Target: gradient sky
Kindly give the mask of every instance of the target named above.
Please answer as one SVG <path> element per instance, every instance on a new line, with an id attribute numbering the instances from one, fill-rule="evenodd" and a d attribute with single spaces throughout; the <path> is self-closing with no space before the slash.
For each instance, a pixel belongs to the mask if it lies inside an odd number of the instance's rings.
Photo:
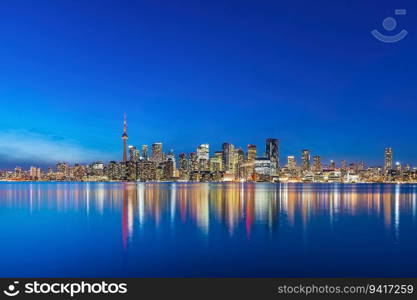
<path id="1" fill-rule="evenodd" d="M 293 153 L 299 160 L 301 148 L 309 148 L 313 155 L 321 155 L 325 164 L 329 159 L 355 161 L 364 160 L 370 164 L 382 164 L 383 148 L 391 145 L 394 149 L 394 159 L 417 166 L 417 1 L 386 0 L 377 2 L 360 0 L 316 1 L 304 0 L 222 1 L 165 1 L 151 0 L 135 1 L 77 0 L 47 1 L 7 0 L 0 3 L 0 33 L 2 40 L 0 52 L 0 168 L 37 164 L 42 165 L 54 164 L 60 160 L 87 162 L 98 160 L 121 160 L 122 113 L 127 112 L 129 144 L 138 145 L 162 141 L 165 150 L 174 149 L 175 153 L 194 151 L 200 143 L 209 143 L 212 151 L 220 149 L 224 140 L 245 148 L 248 143 L 255 143 L 263 152 L 265 138 L 273 137 L 281 139 L 281 158 Z M 397 19 L 398 27 L 393 33 L 406 29 L 410 34 L 402 41 L 395 44 L 382 43 L 371 36 L 370 31 L 378 28 L 383 34 L 382 20 L 390 15 Z M 394 9 L 407 8 L 407 16 L 394 16 Z"/>

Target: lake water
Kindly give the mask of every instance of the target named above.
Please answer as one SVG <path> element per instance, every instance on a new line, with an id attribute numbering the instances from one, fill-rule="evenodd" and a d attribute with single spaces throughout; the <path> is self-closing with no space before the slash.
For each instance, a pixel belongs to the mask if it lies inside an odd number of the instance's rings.
<path id="1" fill-rule="evenodd" d="M 417 276 L 417 185 L 366 184 L 350 185 L 337 184 L 201 183 L 0 183 L 0 276 L 5 277 L 273 277 L 379 276 Z"/>

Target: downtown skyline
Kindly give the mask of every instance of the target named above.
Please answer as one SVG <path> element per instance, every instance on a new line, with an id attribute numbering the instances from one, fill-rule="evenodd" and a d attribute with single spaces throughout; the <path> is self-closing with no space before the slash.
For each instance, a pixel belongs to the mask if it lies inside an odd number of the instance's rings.
<path id="1" fill-rule="evenodd" d="M 146 143 L 140 146 L 128 145 L 129 138 L 126 114 L 124 114 L 123 120 L 121 160 L 106 162 L 97 160 L 88 164 L 75 163 L 73 166 L 65 161 L 56 163 L 56 168 L 48 167 L 47 171 L 32 165 L 29 170 L 16 166 L 13 171 L 5 170 L 0 170 L 0 180 L 11 181 L 37 180 L 44 181 L 170 181 L 193 182 L 213 182 L 232 181 L 247 182 L 343 182 L 347 183 L 368 182 L 417 182 L 417 167 L 394 161 L 393 148 L 385 147 L 383 167 L 369 165 L 363 160 L 356 162 L 342 160 L 339 165 L 334 159 L 325 163 L 320 155 L 314 154 L 308 149 L 301 150 L 300 161 L 293 155 L 288 155 L 284 163 L 280 156 L 280 140 L 275 138 L 266 138 L 264 151 L 253 144 L 248 144 L 246 149 L 236 146 L 229 142 L 223 142 L 221 148 L 213 151 L 207 143 L 199 145 L 194 152 L 175 154 L 173 150 L 165 151 L 162 142 L 155 142 L 149 147 Z"/>
<path id="2" fill-rule="evenodd" d="M 236 145 L 229 141 L 224 141 L 216 144 L 217 148 L 208 142 L 198 144 L 188 152 L 176 152 L 174 147 L 166 147 L 166 144 L 160 141 L 154 141 L 150 144 L 144 143 L 137 143 L 134 141 L 129 141 L 129 136 L 127 133 L 127 116 L 124 112 L 123 123 L 122 141 L 123 141 L 121 155 L 119 145 L 119 155 L 111 156 L 104 160 L 97 152 L 96 157 L 89 157 L 87 161 L 82 157 L 78 160 L 68 160 L 58 157 L 49 164 L 43 162 L 39 163 L 36 160 L 30 161 L 30 150 L 27 154 L 28 158 L 27 163 L 23 164 L 11 161 L 10 164 L 15 164 L 8 166 L 0 166 L 0 170 L 5 170 L 17 167 L 29 168 L 35 165 L 44 169 L 52 167 L 56 164 L 62 162 L 70 164 L 84 164 L 98 161 L 106 163 L 110 161 L 125 162 L 130 159 L 129 152 L 132 147 L 142 152 L 145 145 L 148 151 L 151 151 L 151 147 L 156 144 L 165 145 L 163 151 L 164 155 L 171 152 L 178 156 L 182 154 L 188 155 L 191 153 L 198 155 L 199 147 L 207 145 L 207 160 L 217 151 L 221 150 L 222 144 L 228 143 L 232 145 L 234 149 L 244 151 L 246 156 L 250 156 L 251 147 L 255 149 L 252 157 L 269 157 L 268 152 L 275 151 L 278 168 L 283 166 L 279 163 L 284 161 L 283 165 L 287 164 L 289 159 L 294 161 L 294 163 L 302 166 L 304 163 L 304 151 L 308 151 L 312 166 L 314 163 L 314 157 L 318 156 L 322 165 L 329 165 L 333 163 L 340 166 L 343 162 L 348 163 L 365 163 L 369 167 L 378 167 L 385 168 L 386 162 L 386 154 L 373 161 L 379 161 L 375 165 L 363 159 L 354 160 L 342 159 L 338 161 L 334 159 L 328 159 L 324 157 L 318 152 L 307 147 L 291 152 L 284 156 L 282 155 L 282 150 L 281 139 L 273 138 L 266 138 L 266 147 L 264 142 L 260 148 L 257 144 L 251 143 L 244 145 Z M 383 149 L 391 149 L 391 166 L 393 167 L 397 164 L 408 165 L 412 167 L 417 167 L 417 164 L 413 165 L 408 162 L 393 156 L 392 147 L 388 146 Z M 268 145 L 268 139 L 276 140 L 277 145 L 275 150 L 271 150 Z M 57 138 L 56 143 L 60 144 L 60 138 Z M 72 151 L 71 147 L 62 150 Z M 38 147 L 34 143 L 33 148 Z M 94 155 L 92 152 L 90 155 Z"/>

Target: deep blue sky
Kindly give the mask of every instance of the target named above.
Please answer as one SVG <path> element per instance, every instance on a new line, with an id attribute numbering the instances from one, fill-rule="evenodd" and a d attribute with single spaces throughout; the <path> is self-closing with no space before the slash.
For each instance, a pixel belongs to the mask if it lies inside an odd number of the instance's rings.
<path id="1" fill-rule="evenodd" d="M 330 159 L 356 161 L 362 159 L 371 164 L 382 164 L 384 146 L 393 146 L 395 159 L 417 165 L 417 38 L 417 1 L 372 1 L 357 0 L 321 1 L 300 0 L 230 1 L 159 1 L 155 0 L 133 1 L 79 0 L 47 1 L 7 0 L 0 3 L 0 33 L 2 40 L 0 51 L 0 168 L 36 163 L 53 164 L 58 160 L 83 161 L 121 159 L 121 137 L 123 113 L 127 112 L 129 144 L 139 145 L 162 141 L 165 150 L 174 149 L 176 153 L 193 151 L 198 144 L 209 143 L 212 151 L 219 149 L 225 140 L 242 147 L 255 142 L 263 151 L 265 137 L 275 137 L 281 140 L 281 157 L 294 153 L 299 158 L 301 149 L 306 148 L 323 157 L 324 162 Z M 393 33 L 406 29 L 410 34 L 402 41 L 395 44 L 382 43 L 371 36 L 370 31 L 378 28 L 383 34 L 382 20 L 390 15 L 397 19 L 398 27 Z M 407 16 L 394 16 L 396 8 L 407 8 Z"/>

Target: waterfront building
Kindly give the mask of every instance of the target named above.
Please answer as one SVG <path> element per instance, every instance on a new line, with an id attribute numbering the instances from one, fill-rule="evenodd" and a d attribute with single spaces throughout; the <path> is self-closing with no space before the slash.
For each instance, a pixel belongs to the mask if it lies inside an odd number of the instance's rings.
<path id="1" fill-rule="evenodd" d="M 257 149 L 256 145 L 250 144 L 247 147 L 247 160 L 250 162 L 254 162 L 257 156 Z"/>
<path id="2" fill-rule="evenodd" d="M 310 169 L 310 151 L 306 149 L 304 150 L 302 150 L 302 170 L 305 171 L 309 171 Z"/>
<path id="3" fill-rule="evenodd" d="M 201 144 L 197 149 L 197 158 L 199 161 L 202 160 L 206 160 L 208 163 L 209 159 L 209 144 Z"/>
<path id="4" fill-rule="evenodd" d="M 254 171 L 256 178 L 256 180 L 261 181 L 269 181 L 272 174 L 272 165 L 271 160 L 265 157 L 259 157 L 255 159 L 254 167 Z"/>
<path id="5" fill-rule="evenodd" d="M 137 150 L 135 146 L 129 146 L 129 160 L 133 162 L 138 162 L 140 158 L 140 154 L 139 150 Z"/>
<path id="6" fill-rule="evenodd" d="M 222 150 L 223 152 L 222 157 L 222 161 L 223 167 L 225 172 L 231 174 L 229 173 L 234 173 L 233 170 L 233 165 L 234 149 L 234 145 L 229 143 L 226 143 L 226 142 L 222 144 Z"/>
<path id="7" fill-rule="evenodd" d="M 279 139 L 269 138 L 267 139 L 266 140 L 266 155 L 264 156 L 270 160 L 272 165 L 275 170 L 278 170 L 280 166 L 279 159 Z"/>
<path id="8" fill-rule="evenodd" d="M 329 169 L 332 171 L 336 170 L 336 164 L 334 160 L 331 160 L 330 163 Z"/>
<path id="9" fill-rule="evenodd" d="M 189 155 L 190 164 L 189 166 L 189 170 L 192 171 L 196 172 L 199 171 L 199 163 L 197 159 L 197 156 L 195 152 L 191 152 Z"/>
<path id="10" fill-rule="evenodd" d="M 313 171 L 316 172 L 321 172 L 322 170 L 322 168 L 321 157 L 317 155 L 313 157 Z"/>
<path id="11" fill-rule="evenodd" d="M 142 158 L 143 160 L 147 160 L 148 158 L 148 145 L 144 144 L 143 146 L 142 144 Z"/>
<path id="12" fill-rule="evenodd" d="M 143 160 L 138 163 L 138 177 L 137 175 L 138 180 L 139 180 L 143 182 L 151 181 L 155 181 L 157 176 L 156 175 L 156 163 L 151 161 L 150 161 Z"/>
<path id="13" fill-rule="evenodd" d="M 152 152 L 151 161 L 155 162 L 156 163 L 162 163 L 164 160 L 164 155 L 162 149 L 162 143 L 158 142 L 153 144 L 152 145 Z"/>
<path id="14" fill-rule="evenodd" d="M 287 156 L 287 165 L 286 167 L 291 170 L 295 169 L 296 167 L 296 163 L 295 156 L 294 156 L 290 155 L 292 156 Z"/>
<path id="15" fill-rule="evenodd" d="M 384 171 L 386 172 L 393 169 L 393 153 L 392 148 L 388 147 L 389 148 L 385 148 L 384 157 Z"/>
<path id="16" fill-rule="evenodd" d="M 213 157 L 210 158 L 210 170 L 212 173 L 217 172 L 219 172 L 223 170 L 222 165 L 222 151 L 216 151 Z"/>

